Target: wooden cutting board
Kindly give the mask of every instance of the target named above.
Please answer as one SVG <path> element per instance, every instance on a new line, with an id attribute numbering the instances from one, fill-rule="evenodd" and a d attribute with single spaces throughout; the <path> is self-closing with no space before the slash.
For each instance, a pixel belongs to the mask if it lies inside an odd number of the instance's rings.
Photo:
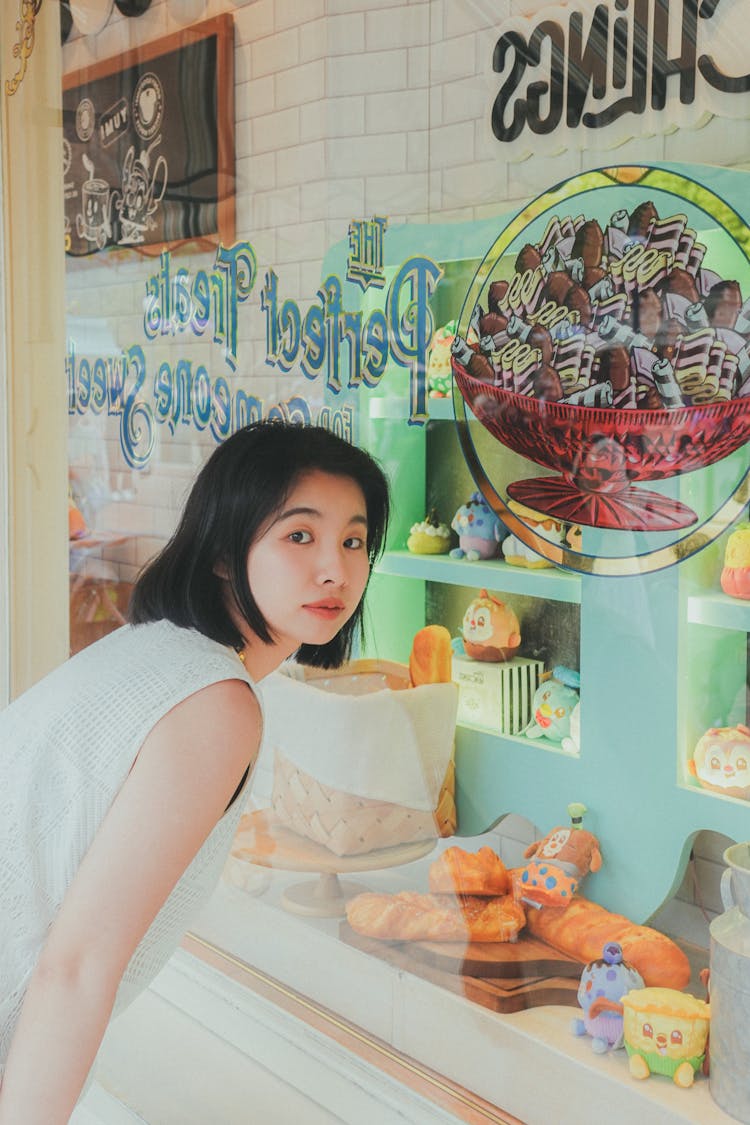
<path id="1" fill-rule="evenodd" d="M 538 939 L 528 936 L 520 936 L 516 942 L 496 943 L 467 943 L 415 942 L 410 952 L 414 958 L 449 972 L 457 972 L 464 976 L 507 979 L 530 977 L 536 978 L 553 976 L 580 979 L 583 964 L 575 959 L 559 953 Z"/>
<path id="2" fill-rule="evenodd" d="M 493 1011 L 506 1014 L 533 1007 L 550 1004 L 578 1007 L 577 992 L 582 963 L 560 954 L 536 939 L 522 937 L 515 943 L 489 943 L 483 951 L 480 943 L 462 945 L 449 943 L 441 950 L 442 943 L 390 942 L 366 937 L 355 932 L 345 921 L 340 924 L 340 936 L 343 941 L 397 967 L 463 996 Z M 480 967 L 487 975 L 475 975 Z M 473 970 L 464 973 L 464 966 Z"/>

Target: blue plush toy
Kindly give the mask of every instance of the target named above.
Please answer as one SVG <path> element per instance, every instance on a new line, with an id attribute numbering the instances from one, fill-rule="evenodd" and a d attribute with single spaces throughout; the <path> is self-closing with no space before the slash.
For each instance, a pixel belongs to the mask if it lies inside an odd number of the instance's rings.
<path id="1" fill-rule="evenodd" d="M 457 559 L 464 558 L 473 561 L 480 559 L 489 559 L 497 556 L 500 541 L 507 533 L 505 527 L 488 505 L 479 491 L 471 493 L 469 501 L 458 509 L 450 525 L 459 536 L 459 546 L 450 551 L 450 556 Z"/>
<path id="2" fill-rule="evenodd" d="M 622 946 L 615 942 L 611 942 L 604 946 L 602 958 L 587 964 L 582 973 L 577 994 L 583 1017 L 572 1020 L 571 1031 L 577 1036 L 588 1034 L 592 1039 L 592 1050 L 598 1054 L 604 1054 L 610 1048 L 617 1049 L 623 1045 L 623 1023 L 622 1006 L 618 1003 L 628 991 L 645 987 L 642 978 L 635 968 L 623 960 Z"/>
<path id="3" fill-rule="evenodd" d="M 523 732 L 525 736 L 532 739 L 542 737 L 558 742 L 569 739 L 571 732 L 570 726 L 572 713 L 579 700 L 580 674 L 562 666 L 556 666 L 553 670 L 553 676 L 543 681 L 537 689 L 532 702 L 532 719 Z"/>

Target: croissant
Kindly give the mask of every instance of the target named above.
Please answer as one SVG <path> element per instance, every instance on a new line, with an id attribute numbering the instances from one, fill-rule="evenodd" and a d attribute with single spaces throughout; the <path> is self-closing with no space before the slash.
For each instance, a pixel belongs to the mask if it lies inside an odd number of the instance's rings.
<path id="1" fill-rule="evenodd" d="M 395 941 L 498 942 L 513 941 L 526 922 L 524 911 L 510 896 L 485 899 L 472 897 L 458 899 L 414 892 L 401 892 L 394 895 L 366 893 L 357 896 L 347 903 L 347 918 L 352 929 L 365 936 Z"/>
<path id="2" fill-rule="evenodd" d="M 431 864 L 429 871 L 429 881 L 430 891 L 434 893 L 449 893 L 463 895 L 494 896 L 507 895 L 510 891 L 510 876 L 500 857 L 489 847 L 481 847 L 478 853 L 470 853 L 455 845 L 445 850 L 439 858 Z"/>
<path id="3" fill-rule="evenodd" d="M 529 932 L 561 952 L 586 962 L 600 958 L 605 944 L 615 941 L 622 946 L 623 960 L 629 962 L 641 975 L 646 986 L 658 986 L 682 990 L 690 979 L 690 967 L 686 954 L 667 936 L 651 928 L 633 923 L 622 915 L 611 913 L 604 908 L 581 897 L 577 897 L 566 907 L 546 907 L 528 912 L 527 923 Z"/>

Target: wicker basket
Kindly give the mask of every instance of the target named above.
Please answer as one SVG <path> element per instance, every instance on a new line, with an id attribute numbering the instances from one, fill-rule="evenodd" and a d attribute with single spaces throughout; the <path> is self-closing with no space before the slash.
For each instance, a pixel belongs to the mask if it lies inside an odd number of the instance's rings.
<path id="1" fill-rule="evenodd" d="M 276 816 L 284 825 L 340 856 L 358 854 L 438 836 L 449 836 L 456 830 L 455 775 L 452 749 L 454 730 L 449 730 L 448 759 L 436 807 L 428 811 L 391 800 L 376 799 L 325 783 L 291 761 L 283 746 L 275 742 L 272 806 Z M 352 662 L 338 670 L 298 669 L 299 675 L 312 690 L 306 702 L 306 720 L 311 730 L 316 723 L 317 692 L 323 691 L 348 697 L 365 695 L 383 690 L 419 692 L 426 689 L 409 687 L 409 675 L 407 666 L 386 661 L 361 660 Z M 353 725 L 349 745 L 341 748 L 343 756 L 369 750 Z M 427 685 L 431 692 L 444 690 L 455 702 L 456 688 L 452 685 Z M 392 701 L 386 694 L 378 705 L 384 709 L 404 704 L 402 700 Z"/>

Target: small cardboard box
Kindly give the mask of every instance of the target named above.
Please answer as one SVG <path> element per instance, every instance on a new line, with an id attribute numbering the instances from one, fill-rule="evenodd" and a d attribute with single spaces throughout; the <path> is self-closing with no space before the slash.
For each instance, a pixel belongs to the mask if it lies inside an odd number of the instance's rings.
<path id="1" fill-rule="evenodd" d="M 496 663 L 476 661 L 464 656 L 453 655 L 452 676 L 459 687 L 459 696 L 457 720 L 503 733 L 514 735 L 521 733 L 531 718 L 532 701 L 543 670 L 543 662 L 529 658 L 517 657 L 503 663 Z"/>

